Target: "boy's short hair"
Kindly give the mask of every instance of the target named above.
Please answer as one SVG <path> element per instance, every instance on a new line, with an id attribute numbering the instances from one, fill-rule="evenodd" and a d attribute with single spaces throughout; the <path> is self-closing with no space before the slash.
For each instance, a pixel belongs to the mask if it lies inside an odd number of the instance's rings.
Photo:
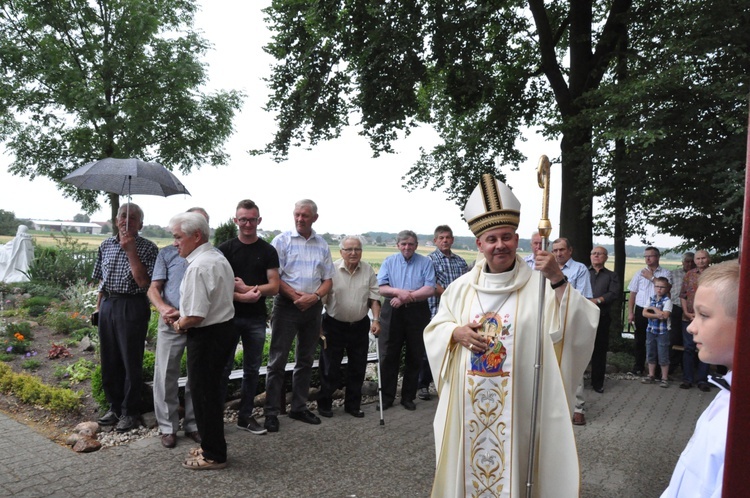
<path id="1" fill-rule="evenodd" d="M 714 288 L 727 316 L 737 318 L 739 288 L 740 270 L 739 262 L 736 258 L 735 260 L 726 261 L 709 267 L 702 273 L 698 281 L 698 287 L 712 287 Z"/>
<path id="2" fill-rule="evenodd" d="M 665 277 L 659 276 L 661 277 L 655 277 L 654 279 L 654 283 L 659 282 L 664 284 L 667 286 L 667 290 L 669 290 L 671 288 L 671 284 L 667 278 Z"/>

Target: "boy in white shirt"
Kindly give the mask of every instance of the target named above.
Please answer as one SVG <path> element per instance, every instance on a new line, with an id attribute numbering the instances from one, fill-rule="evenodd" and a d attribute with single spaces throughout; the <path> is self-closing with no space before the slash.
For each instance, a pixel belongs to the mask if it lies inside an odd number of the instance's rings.
<path id="1" fill-rule="evenodd" d="M 662 498 L 710 497 L 721 498 L 732 372 L 737 319 L 739 279 L 739 265 L 736 259 L 706 269 L 700 278 L 695 296 L 695 318 L 687 330 L 693 336 L 701 361 L 710 364 L 727 366 L 728 372 L 723 379 L 712 378 L 711 382 L 721 388 L 716 397 L 699 418 L 693 435 L 681 455 L 673 473 L 669 486 L 662 494 Z"/>

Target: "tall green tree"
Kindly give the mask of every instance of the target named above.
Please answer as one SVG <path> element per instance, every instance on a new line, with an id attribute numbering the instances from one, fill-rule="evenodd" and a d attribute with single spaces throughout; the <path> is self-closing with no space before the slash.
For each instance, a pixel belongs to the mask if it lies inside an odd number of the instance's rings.
<path id="1" fill-rule="evenodd" d="M 600 221 L 605 221 L 617 207 L 625 204 L 630 214 L 625 222 L 630 233 L 640 234 L 647 241 L 642 228 L 647 225 L 685 240 L 676 250 L 701 247 L 726 254 L 737 250 L 741 228 L 750 77 L 750 32 L 745 28 L 750 22 L 750 4 L 740 0 L 708 0 L 700 2 L 661 2 L 642 0 L 637 2 L 627 50 L 622 52 L 629 77 L 605 82 L 592 97 L 592 121 L 599 123 L 596 143 L 602 174 L 598 183 L 606 209 Z M 619 171 L 624 171 L 628 181 L 612 182 L 608 172 L 614 172 L 609 163 L 617 157 L 615 142 L 622 143 Z"/>
<path id="2" fill-rule="evenodd" d="M 523 126 L 542 126 L 550 136 L 561 137 L 562 190 L 561 233 L 569 237 L 577 251 L 586 253 L 592 244 L 592 123 L 587 119 L 585 94 L 596 89 L 613 64 L 619 38 L 624 35 L 632 0 L 614 0 L 606 3 L 589 0 L 548 1 L 536 0 L 481 0 L 474 2 L 455 2 L 444 0 L 407 0 L 393 3 L 376 0 L 336 0 L 310 1 L 275 0 L 265 12 L 275 36 L 266 49 L 278 60 L 269 81 L 272 92 L 267 108 L 277 113 L 278 131 L 266 150 L 282 160 L 291 146 L 307 142 L 312 145 L 338 135 L 352 116 L 358 116 L 362 134 L 368 138 L 374 153 L 391 152 L 391 141 L 420 123 L 433 124 L 443 142 L 426 152 L 405 177 L 407 188 L 427 187 L 445 190 L 449 198 L 462 205 L 483 172 L 504 176 L 497 164 L 515 168 L 524 158 L 516 147 Z"/>
<path id="3" fill-rule="evenodd" d="M 210 94 L 202 93 L 201 88 L 206 81 L 206 69 L 201 60 L 209 45 L 193 30 L 193 18 L 197 7 L 194 0 L 54 0 L 41 2 L 28 0 L 1 0 L 0 8 L 0 118 L 7 149 L 15 158 L 9 169 L 15 174 L 32 178 L 39 175 L 54 179 L 65 195 L 74 198 L 88 213 L 98 208 L 98 193 L 75 188 L 58 182 L 66 175 L 86 162 L 106 157 L 134 157 L 158 161 L 170 169 L 178 169 L 185 174 L 205 164 L 220 165 L 228 160 L 222 146 L 232 131 L 232 121 L 243 100 L 242 94 L 235 91 L 220 91 Z M 109 194 L 114 219 L 119 203 L 118 195 Z"/>

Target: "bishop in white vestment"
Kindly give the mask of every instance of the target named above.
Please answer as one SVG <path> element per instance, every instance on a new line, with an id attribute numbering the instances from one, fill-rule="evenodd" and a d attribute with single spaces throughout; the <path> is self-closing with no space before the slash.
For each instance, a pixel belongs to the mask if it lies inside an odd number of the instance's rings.
<path id="1" fill-rule="evenodd" d="M 569 286 L 550 252 L 540 251 L 535 258 L 538 271 L 532 271 L 516 253 L 519 236 L 515 233 L 520 215 L 520 204 L 507 187 L 486 174 L 466 205 L 465 216 L 477 238 L 477 245 L 485 260 L 450 285 L 442 296 L 439 310 L 424 332 L 426 349 L 439 395 L 439 402 L 434 423 L 437 465 L 432 494 L 437 497 L 490 496 L 521 497 L 526 492 L 540 285 L 546 285 L 542 347 L 543 363 L 539 403 L 533 486 L 533 496 L 575 497 L 580 495 L 580 473 L 571 418 L 576 387 L 591 356 L 599 313 L 598 308 Z"/>

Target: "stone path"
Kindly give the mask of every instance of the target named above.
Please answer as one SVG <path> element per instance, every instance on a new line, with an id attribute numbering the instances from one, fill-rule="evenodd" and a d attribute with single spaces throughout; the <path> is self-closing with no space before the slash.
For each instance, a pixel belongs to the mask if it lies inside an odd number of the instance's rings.
<path id="1" fill-rule="evenodd" d="M 417 411 L 409 412 L 397 405 L 385 412 L 385 425 L 381 427 L 374 404 L 362 406 L 367 416 L 360 420 L 345 414 L 341 408 L 334 409 L 334 417 L 315 427 L 280 416 L 281 432 L 258 437 L 227 425 L 226 434 L 229 446 L 229 465 L 226 470 L 199 472 L 185 470 L 179 466 L 192 442 L 180 436 L 176 450 L 163 449 L 158 436 L 88 454 L 77 454 L 44 438 L 29 428 L 0 413 L 0 496 L 42 497 L 159 496 L 164 498 L 173 496 L 326 497 L 422 497 L 430 494 L 434 464 L 432 421 L 437 400 L 417 401 Z M 666 486 L 677 458 L 692 433 L 697 417 L 717 393 L 678 389 L 675 382 L 668 390 L 633 380 L 607 380 L 604 395 L 586 389 L 588 425 L 575 428 L 582 468 L 583 497 L 657 497 Z"/>

